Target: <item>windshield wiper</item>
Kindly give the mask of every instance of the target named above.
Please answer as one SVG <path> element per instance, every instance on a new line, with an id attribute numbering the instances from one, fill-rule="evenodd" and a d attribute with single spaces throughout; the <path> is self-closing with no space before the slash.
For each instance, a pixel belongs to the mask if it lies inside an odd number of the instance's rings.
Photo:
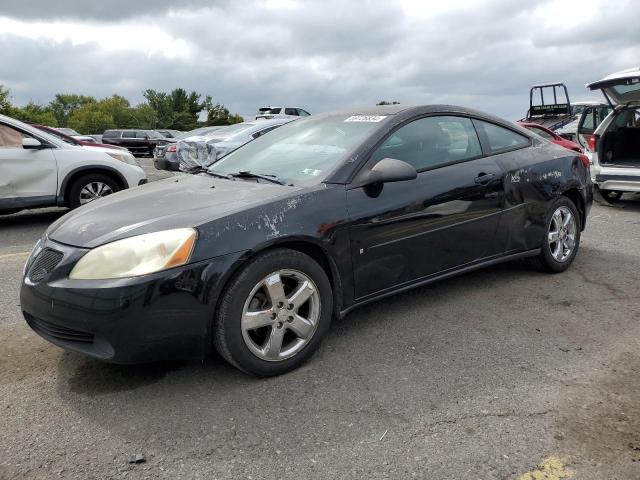
<path id="1" fill-rule="evenodd" d="M 229 180 L 234 180 L 233 176 L 230 174 L 223 173 L 205 169 L 202 169 L 203 172 L 209 175 L 219 178 L 223 178 Z"/>
<path id="2" fill-rule="evenodd" d="M 232 177 L 239 178 L 251 178 L 262 179 L 274 183 L 281 185 L 286 185 L 288 184 L 274 175 L 264 174 L 256 174 L 249 171 L 240 171 L 236 173 L 230 174 Z"/>

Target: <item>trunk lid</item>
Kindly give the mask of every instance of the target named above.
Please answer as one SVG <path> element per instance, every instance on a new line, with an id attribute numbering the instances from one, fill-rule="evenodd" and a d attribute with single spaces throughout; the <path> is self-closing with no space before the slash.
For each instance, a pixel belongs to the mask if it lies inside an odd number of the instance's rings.
<path id="1" fill-rule="evenodd" d="M 611 105 L 624 105 L 636 103 L 640 103 L 640 67 L 636 67 L 611 74 L 598 81 L 586 85 L 586 87 L 592 90 L 601 90 Z"/>

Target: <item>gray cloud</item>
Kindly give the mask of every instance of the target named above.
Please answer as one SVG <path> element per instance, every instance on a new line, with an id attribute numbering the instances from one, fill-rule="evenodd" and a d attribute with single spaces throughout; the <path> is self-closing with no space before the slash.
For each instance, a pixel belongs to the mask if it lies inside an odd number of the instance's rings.
<path id="1" fill-rule="evenodd" d="M 549 81 L 566 81 L 574 100 L 600 97 L 583 89 L 585 83 L 617 70 L 633 66 L 640 56 L 638 29 L 620 27 L 626 18 L 638 18 L 639 7 L 633 2 L 619 4 L 613 13 L 598 16 L 598 21 L 551 28 L 540 24 L 535 13 L 548 5 L 548 0 L 533 0 L 519 6 L 508 0 L 486 0 L 472 9 L 443 11 L 428 17 L 407 15 L 396 3 L 383 1 L 343 2 L 336 0 L 308 2 L 280 9 L 270 8 L 260 1 L 247 0 L 240 2 L 201 2 L 207 6 L 177 10 L 151 15 L 130 22 L 133 34 L 138 21 L 157 28 L 186 44 L 192 55 L 176 59 L 136 50 L 134 35 L 129 50 L 107 51 L 97 44 L 76 45 L 0 34 L 0 83 L 10 87 L 17 103 L 33 99 L 45 103 L 57 92 L 77 92 L 101 97 L 118 92 L 135 102 L 142 100 L 141 92 L 148 87 L 168 90 L 179 86 L 209 94 L 235 111 L 248 115 L 264 104 L 295 104 L 315 112 L 373 103 L 381 99 L 398 100 L 404 103 L 454 103 L 478 108 L 516 120 L 527 110 L 529 85 Z M 129 10 L 145 11 L 145 7 L 132 2 Z"/>
<path id="2" fill-rule="evenodd" d="M 162 15 L 178 6 L 182 8 L 202 7 L 211 5 L 216 0 L 181 0 L 177 2 L 173 0 L 118 0 L 96 1 L 62 0 L 38 0 L 26 2 L 22 0 L 3 0 L 0 14 L 3 16 L 22 19 L 53 20 L 64 19 L 85 19 L 103 21 L 109 21 L 151 15 Z M 223 3 L 230 0 L 219 0 L 215 3 Z"/>

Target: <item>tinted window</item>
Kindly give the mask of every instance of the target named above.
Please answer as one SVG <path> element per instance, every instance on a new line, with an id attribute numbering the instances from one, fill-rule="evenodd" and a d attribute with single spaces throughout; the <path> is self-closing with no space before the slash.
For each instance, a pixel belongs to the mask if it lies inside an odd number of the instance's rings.
<path id="1" fill-rule="evenodd" d="M 478 138 L 472 123 L 468 118 L 451 116 L 437 116 L 416 120 L 402 127 L 392 134 L 373 154 L 373 160 L 380 160 L 387 157 L 406 161 L 419 170 L 479 156 L 482 152 Z"/>
<path id="2" fill-rule="evenodd" d="M 120 136 L 120 131 L 116 130 L 108 130 L 103 133 L 103 139 L 108 138 L 119 138 Z"/>
<path id="3" fill-rule="evenodd" d="M 7 125 L 0 124 L 0 148 L 22 148 L 22 142 L 24 135 L 19 131 Z"/>
<path id="4" fill-rule="evenodd" d="M 297 116 L 298 114 L 298 113 L 297 109 L 293 108 L 285 108 L 285 114 L 288 115 L 292 115 Z"/>
<path id="5" fill-rule="evenodd" d="M 525 136 L 503 127 L 490 123 L 476 120 L 475 122 L 476 126 L 484 130 L 488 144 L 488 147 L 491 153 L 514 148 L 523 147 L 529 144 L 529 139 Z"/>
<path id="6" fill-rule="evenodd" d="M 124 138 L 136 138 L 136 132 L 134 131 L 123 131 L 122 136 Z"/>
<path id="7" fill-rule="evenodd" d="M 133 132 L 135 133 L 135 138 L 142 139 L 143 139 L 147 138 L 148 134 L 147 132 L 142 131 Z"/>
<path id="8" fill-rule="evenodd" d="M 297 109 L 299 116 L 309 116 L 310 114 L 310 113 L 302 109 Z"/>

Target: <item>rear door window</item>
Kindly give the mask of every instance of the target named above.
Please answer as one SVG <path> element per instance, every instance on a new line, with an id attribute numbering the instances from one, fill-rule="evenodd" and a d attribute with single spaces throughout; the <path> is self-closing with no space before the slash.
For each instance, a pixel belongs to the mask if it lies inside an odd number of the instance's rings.
<path id="1" fill-rule="evenodd" d="M 524 147 L 530 144 L 529 138 L 514 131 L 504 127 L 491 123 L 474 119 L 474 124 L 478 130 L 478 133 L 485 138 L 486 147 L 488 152 L 492 154 Z"/>
<path id="2" fill-rule="evenodd" d="M 134 131 L 123 131 L 122 138 L 136 138 L 136 132 Z"/>

